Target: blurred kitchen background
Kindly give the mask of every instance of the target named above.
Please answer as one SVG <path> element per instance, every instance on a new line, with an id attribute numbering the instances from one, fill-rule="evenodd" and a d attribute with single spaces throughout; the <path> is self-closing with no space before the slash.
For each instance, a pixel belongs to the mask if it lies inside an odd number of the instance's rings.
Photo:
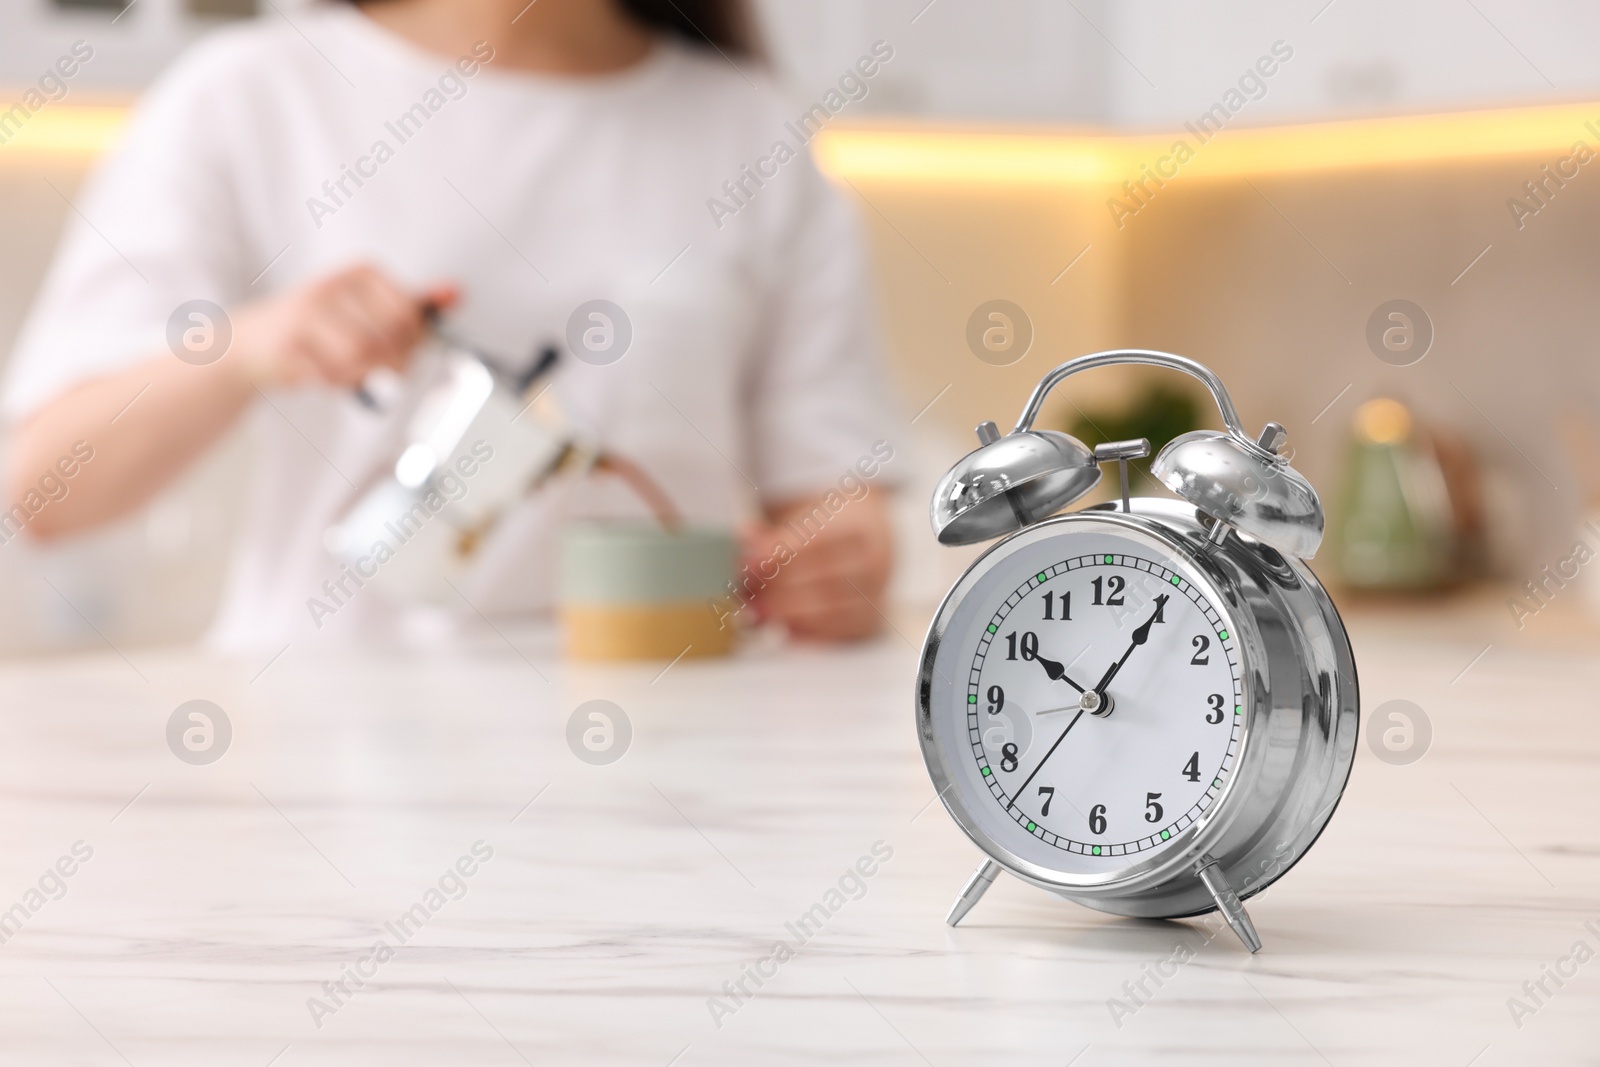
<path id="1" fill-rule="evenodd" d="M 967 557 L 931 546 L 924 517 L 927 490 L 986 418 L 1007 426 L 1042 373 L 1072 355 L 1122 345 L 1177 350 L 1217 369 L 1252 426 L 1274 418 L 1288 427 L 1296 464 L 1324 494 L 1332 536 L 1316 567 L 1357 602 L 1443 612 L 1464 595 L 1514 618 L 1504 602 L 1532 579 L 1570 606 L 1584 602 L 1587 570 L 1570 590 L 1541 576 L 1600 539 L 1581 524 L 1600 509 L 1600 372 L 1593 357 L 1600 269 L 1600 117 L 1600 7 L 1564 0 L 1522 5 L 1506 0 L 1237 0 L 1228 4 L 1146 0 L 760 0 L 765 42 L 801 109 L 822 97 L 877 39 L 895 56 L 813 145 L 824 168 L 858 204 L 872 237 L 915 482 L 902 501 L 905 550 L 895 596 L 905 610 L 925 613 Z M 186 44 L 229 18 L 294 19 L 294 0 L 6 0 L 0 11 L 0 113 L 79 39 L 96 50 L 68 91 L 0 146 L 0 350 L 8 351 L 86 172 L 115 136 L 127 103 Z M 143 513 L 107 532 L 44 551 L 17 538 L 0 548 L 0 654 L 188 639 L 208 621 L 237 510 L 243 439 L 232 441 Z M 1091 440 L 1142 433 L 1160 439 L 1216 416 L 1184 381 L 1109 371 L 1057 394 L 1049 419 Z"/>

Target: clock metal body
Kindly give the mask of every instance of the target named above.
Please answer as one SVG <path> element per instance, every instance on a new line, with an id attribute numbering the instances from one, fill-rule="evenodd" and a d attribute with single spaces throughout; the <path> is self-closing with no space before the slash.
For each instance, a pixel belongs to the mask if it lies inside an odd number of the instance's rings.
<path id="1" fill-rule="evenodd" d="M 945 598 L 927 634 L 917 676 L 916 717 L 922 753 L 939 797 L 962 830 L 988 857 L 960 895 L 948 921 L 958 923 L 1002 870 L 1087 907 L 1135 917 L 1182 917 L 1220 909 L 1251 952 L 1261 944 L 1241 901 L 1263 891 L 1304 855 L 1333 815 L 1353 762 L 1359 715 L 1356 669 L 1350 642 L 1331 599 L 1303 560 L 1321 539 L 1321 510 L 1313 489 L 1276 454 L 1284 433 L 1273 423 L 1257 440 L 1244 436 L 1220 381 L 1198 364 L 1166 353 L 1102 353 L 1065 364 L 1044 380 L 1012 435 L 980 426 L 981 446 L 946 476 L 934 498 L 934 524 L 944 541 L 972 541 L 1012 529 L 969 568 Z M 1184 435 L 1163 450 L 1152 470 L 1183 499 L 1128 498 L 1125 460 L 1149 451 L 1144 442 L 1117 442 L 1091 451 L 1066 435 L 1031 431 L 1043 393 L 1071 373 L 1114 362 L 1153 363 L 1192 373 L 1212 389 L 1229 429 Z M 1099 461 L 1124 463 L 1122 501 L 1046 518 L 1096 482 Z"/>

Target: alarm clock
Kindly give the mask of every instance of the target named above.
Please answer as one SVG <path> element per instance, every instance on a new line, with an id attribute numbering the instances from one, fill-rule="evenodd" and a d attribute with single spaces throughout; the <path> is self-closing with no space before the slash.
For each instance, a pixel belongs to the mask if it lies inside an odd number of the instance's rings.
<path id="1" fill-rule="evenodd" d="M 1002 871 L 1082 905 L 1131 918 L 1178 918 L 1219 910 L 1251 953 L 1262 944 L 1243 903 L 1287 872 L 1318 838 L 1342 795 L 1354 757 L 1359 715 L 1356 670 L 1350 641 L 1330 596 L 1307 565 L 1322 538 L 1323 514 L 1316 491 L 1281 455 L 1286 434 L 1277 422 L 1248 435 L 1220 378 L 1197 361 L 1153 350 L 1118 350 L 1079 357 L 1055 368 L 1037 385 L 1014 429 L 1002 436 L 992 421 L 977 427 L 980 444 L 939 481 L 931 503 L 932 526 L 941 544 L 960 545 L 1002 538 L 973 563 L 945 597 L 927 633 L 916 678 L 916 721 L 924 761 L 944 808 L 987 858 L 962 890 L 946 922 L 958 924 Z M 1210 390 L 1226 428 L 1185 433 L 1162 448 L 1150 471 L 1177 499 L 1129 498 L 1126 462 L 1149 454 L 1147 440 L 1109 442 L 1091 449 L 1067 434 L 1032 428 L 1047 394 L 1073 374 L 1117 364 L 1149 365 L 1187 373 Z M 1120 500 L 1058 515 L 1096 486 L 1112 460 L 1121 468 Z"/>

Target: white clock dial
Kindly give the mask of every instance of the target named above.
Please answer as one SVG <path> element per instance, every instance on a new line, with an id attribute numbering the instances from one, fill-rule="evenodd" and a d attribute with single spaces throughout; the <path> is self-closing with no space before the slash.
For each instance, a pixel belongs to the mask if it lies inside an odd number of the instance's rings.
<path id="1" fill-rule="evenodd" d="M 963 748 L 970 774 L 960 775 L 989 794 L 969 800 L 984 822 L 1011 840 L 1020 831 L 1035 840 L 1016 844 L 1046 866 L 1105 871 L 1154 857 L 1194 824 L 1221 796 L 1240 757 L 1246 721 L 1240 639 L 1194 568 L 1145 539 L 1097 532 L 1056 536 L 993 568 L 968 596 L 968 625 L 946 663 L 954 668 L 947 691 L 961 728 L 946 734 Z"/>

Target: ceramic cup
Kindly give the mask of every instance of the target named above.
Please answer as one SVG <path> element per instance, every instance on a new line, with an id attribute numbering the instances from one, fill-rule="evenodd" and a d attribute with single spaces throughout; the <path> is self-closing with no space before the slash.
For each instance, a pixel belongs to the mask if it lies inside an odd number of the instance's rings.
<path id="1" fill-rule="evenodd" d="M 652 523 L 605 523 L 574 526 L 565 535 L 562 548 L 560 611 L 566 654 L 578 660 L 670 659 L 724 655 L 732 649 L 735 638 L 734 621 L 718 607 L 727 601 L 739 560 L 738 543 L 732 531 L 691 527 L 672 532 Z"/>

